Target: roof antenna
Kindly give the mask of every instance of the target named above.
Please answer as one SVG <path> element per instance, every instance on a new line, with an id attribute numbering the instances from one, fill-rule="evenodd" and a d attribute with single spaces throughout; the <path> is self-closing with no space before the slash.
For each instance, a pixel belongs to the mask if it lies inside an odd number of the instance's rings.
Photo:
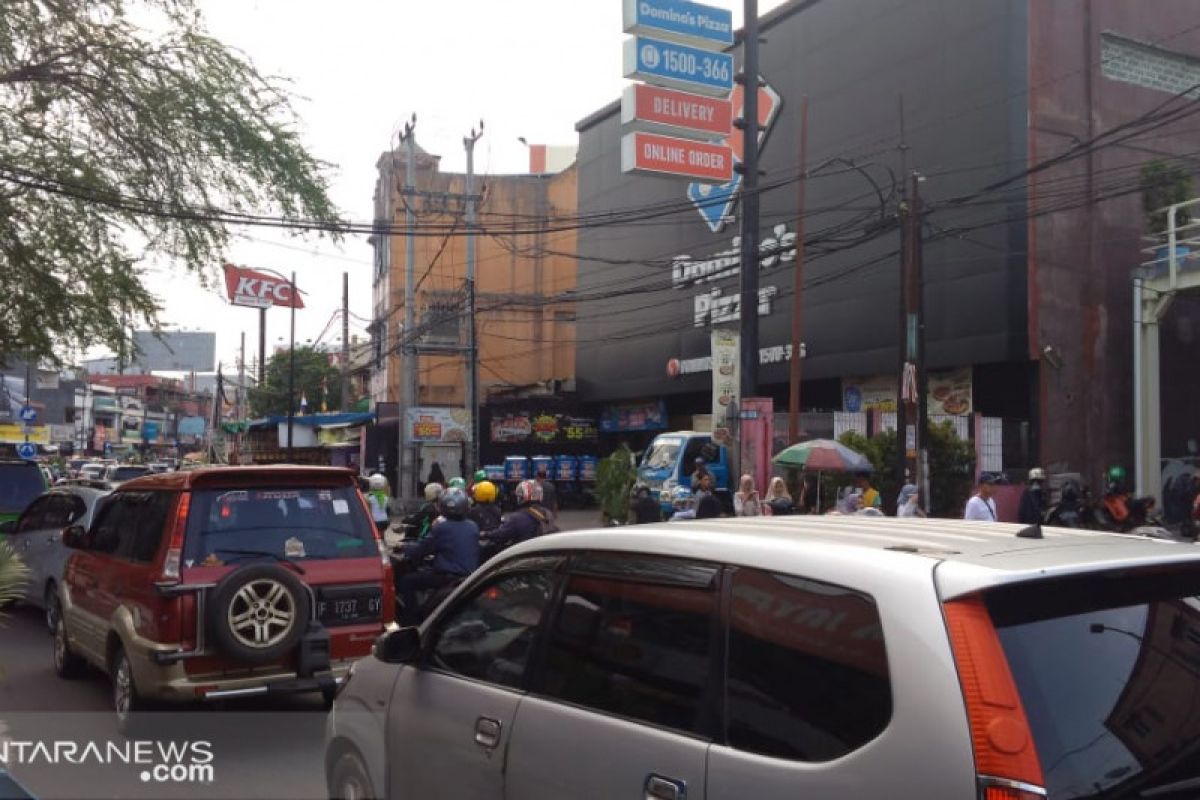
<path id="1" fill-rule="evenodd" d="M 1039 523 L 1023 528 L 1015 535 L 1020 538 L 1035 539 L 1043 539 L 1044 537 L 1040 523 Z"/>

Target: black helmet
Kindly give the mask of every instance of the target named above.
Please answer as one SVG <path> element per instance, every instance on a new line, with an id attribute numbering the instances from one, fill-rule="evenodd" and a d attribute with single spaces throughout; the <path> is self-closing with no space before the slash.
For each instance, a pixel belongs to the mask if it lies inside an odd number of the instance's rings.
<path id="1" fill-rule="evenodd" d="M 458 520 L 465 518 L 469 507 L 468 499 L 463 489 L 452 487 L 445 490 L 439 499 L 439 510 L 447 519 Z"/>

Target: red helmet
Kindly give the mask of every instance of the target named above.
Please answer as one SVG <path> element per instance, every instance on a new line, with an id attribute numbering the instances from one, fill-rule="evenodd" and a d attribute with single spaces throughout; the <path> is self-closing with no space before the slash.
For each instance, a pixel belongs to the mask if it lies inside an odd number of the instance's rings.
<path id="1" fill-rule="evenodd" d="M 540 484 L 536 481 L 531 479 L 527 479 L 520 482 L 515 489 L 515 493 L 518 504 L 525 504 L 533 502 L 540 502 L 544 496 Z"/>

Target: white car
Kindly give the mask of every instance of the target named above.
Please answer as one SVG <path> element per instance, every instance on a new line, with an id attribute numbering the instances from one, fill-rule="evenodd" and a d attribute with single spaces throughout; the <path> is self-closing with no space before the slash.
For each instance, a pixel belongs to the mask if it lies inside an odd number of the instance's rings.
<path id="1" fill-rule="evenodd" d="M 326 779 L 332 797 L 505 797 L 535 800 L 575 797 L 727 800 L 819 798 L 890 800 L 1195 797 L 1200 777 L 1200 547 L 1124 535 L 986 523 L 853 517 L 778 517 L 710 520 L 544 536 L 514 547 L 480 569 L 420 626 L 385 634 L 345 681 L 327 723 Z"/>

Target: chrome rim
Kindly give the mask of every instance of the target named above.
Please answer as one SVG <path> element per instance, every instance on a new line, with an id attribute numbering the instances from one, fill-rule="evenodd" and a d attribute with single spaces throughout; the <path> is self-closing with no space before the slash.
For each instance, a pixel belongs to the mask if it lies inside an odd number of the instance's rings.
<path id="1" fill-rule="evenodd" d="M 227 618 L 230 631 L 239 642 L 251 648 L 260 649 L 272 647 L 285 639 L 296 623 L 295 599 L 287 587 L 277 580 L 267 578 L 249 582 L 238 590 L 229 606 Z"/>
<path id="2" fill-rule="evenodd" d="M 121 718 L 128 716 L 131 704 L 133 688 L 128 659 L 122 656 L 119 662 L 114 678 L 114 705 L 117 716 Z"/>

